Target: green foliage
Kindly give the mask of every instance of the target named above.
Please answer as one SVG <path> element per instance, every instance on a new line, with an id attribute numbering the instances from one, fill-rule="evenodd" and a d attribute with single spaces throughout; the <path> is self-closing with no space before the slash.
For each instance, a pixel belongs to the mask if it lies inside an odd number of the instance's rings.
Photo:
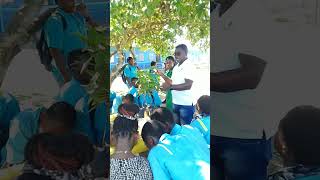
<path id="1" fill-rule="evenodd" d="M 88 92 L 90 96 L 90 99 L 93 103 L 95 105 L 102 102 L 106 100 L 109 89 L 110 79 L 108 78 L 110 73 L 109 70 L 109 47 L 108 43 L 110 39 L 106 37 L 106 28 L 102 27 L 96 28 L 89 28 L 87 37 L 78 34 L 83 41 L 87 43 L 88 46 L 87 49 L 90 53 L 90 56 L 83 65 L 82 70 L 84 71 L 89 64 L 95 65 L 94 71 L 89 72 L 92 76 L 90 83 L 88 86 Z"/>
<path id="2" fill-rule="evenodd" d="M 139 94 L 151 94 L 149 93 L 153 90 L 155 90 L 159 91 L 160 89 L 160 85 L 159 80 L 160 82 L 160 76 L 156 74 L 155 73 L 150 71 L 150 69 L 146 69 L 148 70 L 138 70 L 137 74 L 139 79 L 138 82 L 139 86 L 138 91 Z"/>
<path id="3" fill-rule="evenodd" d="M 130 4 L 127 0 L 115 0 L 111 2 L 111 17 L 110 22 L 111 46 L 116 47 L 121 50 L 125 49 L 127 50 L 134 45 L 142 49 L 152 49 L 158 54 L 171 54 L 171 53 L 176 35 L 182 35 L 185 29 L 187 35 L 186 36 L 193 44 L 205 49 L 209 47 L 210 18 L 209 13 L 209 0 L 155 0 L 151 1 L 147 0 L 130 0 Z"/>

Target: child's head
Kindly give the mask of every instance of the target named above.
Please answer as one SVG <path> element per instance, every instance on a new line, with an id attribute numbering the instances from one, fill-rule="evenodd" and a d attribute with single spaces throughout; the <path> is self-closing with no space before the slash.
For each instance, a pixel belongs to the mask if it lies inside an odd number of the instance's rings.
<path id="1" fill-rule="evenodd" d="M 138 105 L 134 104 L 121 104 L 118 108 L 118 112 L 121 116 L 122 115 L 134 117 L 138 114 L 140 110 Z"/>
<path id="2" fill-rule="evenodd" d="M 94 153 L 94 149 L 88 138 L 82 135 L 70 133 L 61 135 L 57 135 L 46 133 L 42 133 L 34 136 L 30 139 L 25 148 L 25 157 L 26 161 L 34 167 L 38 169 L 44 168 L 48 170 L 55 170 L 60 171 L 73 172 L 81 167 L 90 163 L 93 159 Z"/>
<path id="3" fill-rule="evenodd" d="M 166 133 L 171 133 L 171 132 L 173 128 L 176 123 L 174 119 L 174 115 L 173 114 L 169 109 L 164 107 L 161 107 L 156 109 L 151 113 L 150 118 L 151 120 L 155 120 L 160 122 L 164 124 L 164 129 Z"/>
<path id="4" fill-rule="evenodd" d="M 92 61 L 88 64 L 86 64 L 86 63 L 90 57 L 90 53 L 87 51 L 77 50 L 79 51 L 74 51 L 70 53 L 68 60 L 68 66 L 69 66 L 71 71 L 74 78 L 79 81 L 82 85 L 86 85 L 89 84 L 92 77 L 91 73 L 95 71 L 95 63 L 96 62 Z M 86 68 L 84 70 L 83 67 L 85 64 Z"/>
<path id="5" fill-rule="evenodd" d="M 150 149 L 151 149 L 159 143 L 159 140 L 161 136 L 165 133 L 164 128 L 165 125 L 159 121 L 154 120 L 150 120 L 145 123 L 142 129 L 141 135 L 144 142 L 146 146 Z"/>
<path id="6" fill-rule="evenodd" d="M 151 67 L 155 67 L 156 66 L 156 62 L 154 61 L 152 61 L 150 65 Z"/>
<path id="7" fill-rule="evenodd" d="M 138 78 L 137 77 L 133 77 L 132 79 L 131 77 L 131 86 L 136 87 L 134 88 L 138 88 Z"/>
<path id="8" fill-rule="evenodd" d="M 173 68 L 174 64 L 174 57 L 173 56 L 169 56 L 166 58 L 165 65 L 165 70 L 168 70 Z"/>
<path id="9" fill-rule="evenodd" d="M 319 156 L 320 148 L 320 130 L 319 132 L 320 124 L 320 109 L 312 106 L 298 106 L 287 113 L 287 114 L 281 121 L 279 125 L 278 131 L 275 138 L 275 144 L 276 148 L 283 158 L 286 164 L 290 164 L 292 163 L 297 164 L 301 164 L 307 166 L 320 166 L 320 154 Z"/>
<path id="10" fill-rule="evenodd" d="M 124 96 L 123 95 L 122 102 L 124 104 L 133 104 L 134 102 L 134 96 L 132 94 L 128 94 Z"/>
<path id="11" fill-rule="evenodd" d="M 135 61 L 134 61 L 133 57 L 128 57 L 127 59 L 127 63 L 133 66 L 135 65 Z"/>
<path id="12" fill-rule="evenodd" d="M 42 114 L 41 113 L 40 122 L 40 131 L 42 132 L 55 133 L 55 134 L 66 133 L 71 132 L 75 125 L 76 119 L 76 112 L 74 108 L 69 104 L 65 102 L 57 102 L 52 105 Z"/>
<path id="13" fill-rule="evenodd" d="M 196 107 L 197 110 L 199 114 L 203 114 L 210 115 L 210 96 L 206 95 L 204 95 L 200 97 L 197 102 Z"/>
<path id="14" fill-rule="evenodd" d="M 136 118 L 123 116 L 124 115 L 120 115 L 118 116 L 117 116 L 113 123 L 112 131 L 111 134 L 112 142 L 116 143 L 115 144 L 127 142 L 129 143 L 128 145 L 131 149 L 136 143 L 138 139 L 138 121 Z"/>

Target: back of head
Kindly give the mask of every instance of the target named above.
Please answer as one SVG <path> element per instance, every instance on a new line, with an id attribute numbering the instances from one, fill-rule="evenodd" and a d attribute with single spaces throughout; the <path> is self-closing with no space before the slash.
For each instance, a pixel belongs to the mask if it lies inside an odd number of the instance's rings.
<path id="1" fill-rule="evenodd" d="M 282 132 L 284 141 L 288 149 L 288 153 L 292 156 L 294 163 L 301 164 L 307 166 L 320 166 L 320 141 L 318 141 L 320 138 L 320 109 L 312 106 L 300 106 L 295 108 L 288 112 L 286 116 L 281 120 L 278 130 Z"/>
<path id="2" fill-rule="evenodd" d="M 145 123 L 142 129 L 141 135 L 143 140 L 148 147 L 150 148 L 157 144 L 161 136 L 165 133 L 166 133 L 164 129 L 164 124 L 161 123 L 161 122 L 154 120 L 150 120 Z M 149 142 L 149 138 L 153 138 L 157 141 L 152 144 Z"/>
<path id="3" fill-rule="evenodd" d="M 56 102 L 48 108 L 46 112 L 47 118 L 47 123 L 53 127 L 63 127 L 70 130 L 74 128 L 76 119 L 76 112 L 74 108 L 69 104 L 65 102 Z"/>
<path id="4" fill-rule="evenodd" d="M 152 61 L 151 64 L 151 66 L 156 66 L 156 62 L 154 61 Z"/>
<path id="5" fill-rule="evenodd" d="M 129 103 L 129 104 L 133 104 L 134 102 L 134 96 L 131 94 L 125 94 L 127 95 L 123 96 L 123 100 L 127 100 L 125 101 Z"/>
<path id="6" fill-rule="evenodd" d="M 138 129 L 138 121 L 136 118 L 123 116 L 124 115 L 120 115 L 116 117 L 113 123 L 112 135 L 116 138 L 122 138 L 126 137 L 130 138 L 134 133 L 137 133 Z"/>
<path id="7" fill-rule="evenodd" d="M 134 104 L 121 104 L 118 108 L 118 112 L 120 115 L 124 115 L 134 117 L 138 114 L 140 110 L 138 105 Z"/>
<path id="8" fill-rule="evenodd" d="M 171 129 L 176 124 L 174 118 L 173 114 L 169 109 L 164 107 L 160 107 L 160 108 L 155 109 L 150 116 L 150 119 L 153 120 L 159 121 L 167 125 L 172 126 Z M 171 131 L 171 130 L 172 129 L 168 130 Z"/>
<path id="9" fill-rule="evenodd" d="M 78 170 L 81 166 L 89 164 L 93 159 L 94 154 L 94 150 L 93 146 L 90 142 L 87 137 L 79 134 L 72 134 L 74 133 L 59 135 L 55 135 L 47 133 L 43 133 L 33 136 L 28 143 L 25 148 L 25 158 L 27 162 L 36 168 L 44 168 L 50 170 L 67 171 L 65 172 L 71 171 Z"/>
<path id="10" fill-rule="evenodd" d="M 203 114 L 209 115 L 210 113 L 210 96 L 206 95 L 204 95 L 200 97 L 197 102 L 197 105 L 199 108 L 200 113 L 205 113 Z"/>

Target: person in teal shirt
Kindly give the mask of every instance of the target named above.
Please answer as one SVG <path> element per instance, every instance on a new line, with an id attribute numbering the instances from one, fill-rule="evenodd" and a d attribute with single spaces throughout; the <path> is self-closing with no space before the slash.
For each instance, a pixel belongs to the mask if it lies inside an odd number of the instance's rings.
<path id="1" fill-rule="evenodd" d="M 135 77 L 139 77 L 137 75 L 138 68 L 135 64 L 135 62 L 133 58 L 132 57 L 128 57 L 127 59 L 127 63 L 128 63 L 124 69 L 124 75 L 126 79 L 126 83 L 130 88 L 131 83 L 131 79 Z"/>
<path id="2" fill-rule="evenodd" d="M 201 146 L 201 151 L 203 151 L 203 153 L 208 154 L 210 153 L 209 144 L 207 144 L 206 140 L 198 129 L 193 127 L 189 125 L 183 125 L 181 126 L 175 123 L 174 117 L 172 112 L 167 108 L 163 107 L 162 107 L 155 109 L 151 114 L 149 119 L 159 121 L 165 125 L 165 131 L 167 134 L 174 135 L 185 135 L 189 140 L 193 142 L 199 146 Z"/>
<path id="3" fill-rule="evenodd" d="M 29 140 L 32 136 L 42 132 L 46 132 L 55 134 L 59 134 L 68 133 L 74 130 L 76 118 L 76 112 L 74 108 L 69 104 L 64 102 L 57 102 L 52 105 L 47 109 L 43 108 L 39 108 L 35 110 L 26 110 L 21 112 L 11 121 L 10 125 L 9 138 L 5 146 L 2 150 L 2 154 L 4 154 L 6 158 L 2 160 L 2 164 L 10 165 L 22 163 L 24 160 L 24 150 L 25 146 Z"/>
<path id="4" fill-rule="evenodd" d="M 202 134 L 206 140 L 207 144 L 210 145 L 210 96 L 206 95 L 202 95 L 198 100 L 196 106 L 197 114 L 198 114 L 195 119 L 193 119 L 190 125 L 191 126 L 197 128 Z"/>
<path id="5" fill-rule="evenodd" d="M 110 129 L 110 125 L 108 121 L 107 120 L 107 108 L 106 101 L 103 102 L 97 105 L 94 112 L 94 126 L 95 140 L 97 141 L 94 143 L 101 147 L 105 145 L 105 143 L 108 144 L 110 144 L 110 136 L 109 138 L 110 132 L 109 134 Z"/>
<path id="6" fill-rule="evenodd" d="M 70 52 L 80 49 L 84 49 L 87 45 L 80 38 L 76 33 L 86 36 L 87 34 L 86 19 L 90 19 L 85 13 L 76 11 L 75 0 L 57 0 L 58 8 L 48 19 L 44 25 L 45 39 L 50 51 L 50 53 L 54 60 L 54 64 L 52 66 L 52 73 L 54 76 L 60 87 L 64 84 L 72 79 L 72 76 L 68 68 L 67 63 L 67 59 Z M 65 28 L 63 27 L 65 23 Z"/>
<path id="7" fill-rule="evenodd" d="M 186 135 L 180 134 L 172 135 L 165 133 L 164 128 L 165 125 L 159 121 L 152 120 L 145 123 L 142 129 L 142 138 L 146 145 L 150 150 L 148 156 L 148 160 L 150 164 L 154 179 L 155 180 L 210 180 L 210 153 L 204 153 L 202 146 L 195 141 L 190 140 Z"/>

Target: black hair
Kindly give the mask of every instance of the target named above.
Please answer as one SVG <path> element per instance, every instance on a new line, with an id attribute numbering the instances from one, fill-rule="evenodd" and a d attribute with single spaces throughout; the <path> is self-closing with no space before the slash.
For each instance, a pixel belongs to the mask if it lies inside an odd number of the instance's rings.
<path id="1" fill-rule="evenodd" d="M 147 137 L 153 137 L 159 140 L 161 136 L 165 133 L 166 133 L 164 129 L 164 124 L 161 123 L 161 122 L 153 120 L 150 120 L 145 123 L 142 129 L 141 136 L 144 142 L 147 144 Z"/>
<path id="2" fill-rule="evenodd" d="M 150 65 L 153 66 L 157 65 L 156 64 L 155 60 L 154 62 L 153 60 Z"/>
<path id="3" fill-rule="evenodd" d="M 127 95 L 123 96 L 123 99 L 127 99 L 128 100 L 132 103 L 134 103 L 134 96 L 131 94 L 125 94 Z"/>
<path id="4" fill-rule="evenodd" d="M 181 49 L 187 54 L 188 53 L 188 49 L 186 45 L 185 44 L 181 44 L 177 46 L 176 45 L 176 49 L 180 48 Z"/>
<path id="5" fill-rule="evenodd" d="M 153 120 L 159 121 L 165 124 L 169 124 L 171 125 L 175 124 L 174 116 L 172 112 L 167 108 L 163 107 L 162 107 L 155 109 L 150 116 L 150 119 Z"/>
<path id="6" fill-rule="evenodd" d="M 133 77 L 132 76 L 131 81 L 135 80 L 139 80 L 138 79 L 137 77 Z"/>
<path id="7" fill-rule="evenodd" d="M 137 119 L 129 119 L 125 117 L 119 116 L 117 116 L 114 121 L 113 126 L 112 134 L 117 138 L 121 138 L 128 137 L 130 138 L 132 135 L 138 131 L 138 123 Z"/>
<path id="8" fill-rule="evenodd" d="M 165 60 L 172 60 L 174 63 L 174 57 L 173 56 L 169 56 L 165 58 L 167 59 Z"/>
<path id="9" fill-rule="evenodd" d="M 25 148 L 25 160 L 35 168 L 43 168 L 44 165 L 39 160 L 38 162 L 39 157 L 43 155 L 45 159 L 52 158 L 51 160 L 55 159 L 76 160 L 79 164 L 79 169 L 83 165 L 87 165 L 93 160 L 94 156 L 94 148 L 87 137 L 83 135 L 74 133 L 68 133 L 59 135 L 55 135 L 48 133 L 41 133 L 32 137 L 27 144 Z M 42 150 L 39 149 L 40 146 Z"/>
<path id="10" fill-rule="evenodd" d="M 198 100 L 197 103 L 202 113 L 206 114 L 207 115 L 211 114 L 210 113 L 210 96 L 206 95 L 201 96 Z"/>
<path id="11" fill-rule="evenodd" d="M 52 105 L 47 109 L 46 113 L 48 117 L 47 121 L 50 121 L 51 124 L 56 123 L 62 125 L 67 128 L 72 129 L 74 128 L 76 120 L 76 111 L 73 106 L 65 102 L 61 101 L 62 102 L 57 102 Z"/>
<path id="12" fill-rule="evenodd" d="M 281 121 L 279 126 L 279 130 L 282 131 L 284 140 L 287 146 L 289 155 L 293 156 L 294 163 L 296 163 L 308 166 L 320 166 L 320 154 L 319 156 L 320 148 L 320 133 L 319 129 L 320 127 L 320 109 L 313 106 L 298 106 L 289 111 L 286 115 Z"/>
<path id="13" fill-rule="evenodd" d="M 127 60 L 128 63 L 130 60 L 133 60 L 133 57 L 128 57 Z"/>
<path id="14" fill-rule="evenodd" d="M 58 6 L 59 0 L 55 0 L 55 4 L 57 4 Z"/>
<path id="15" fill-rule="evenodd" d="M 122 111 L 122 109 L 133 114 L 134 115 L 138 114 L 140 110 L 138 105 L 134 104 L 123 104 L 119 105 L 118 109 L 118 113 L 122 115 L 124 115 Z"/>
<path id="16" fill-rule="evenodd" d="M 17 179 L 18 180 L 55 180 L 53 179 L 48 176 L 40 175 L 33 173 L 24 173 L 20 175 Z"/>

